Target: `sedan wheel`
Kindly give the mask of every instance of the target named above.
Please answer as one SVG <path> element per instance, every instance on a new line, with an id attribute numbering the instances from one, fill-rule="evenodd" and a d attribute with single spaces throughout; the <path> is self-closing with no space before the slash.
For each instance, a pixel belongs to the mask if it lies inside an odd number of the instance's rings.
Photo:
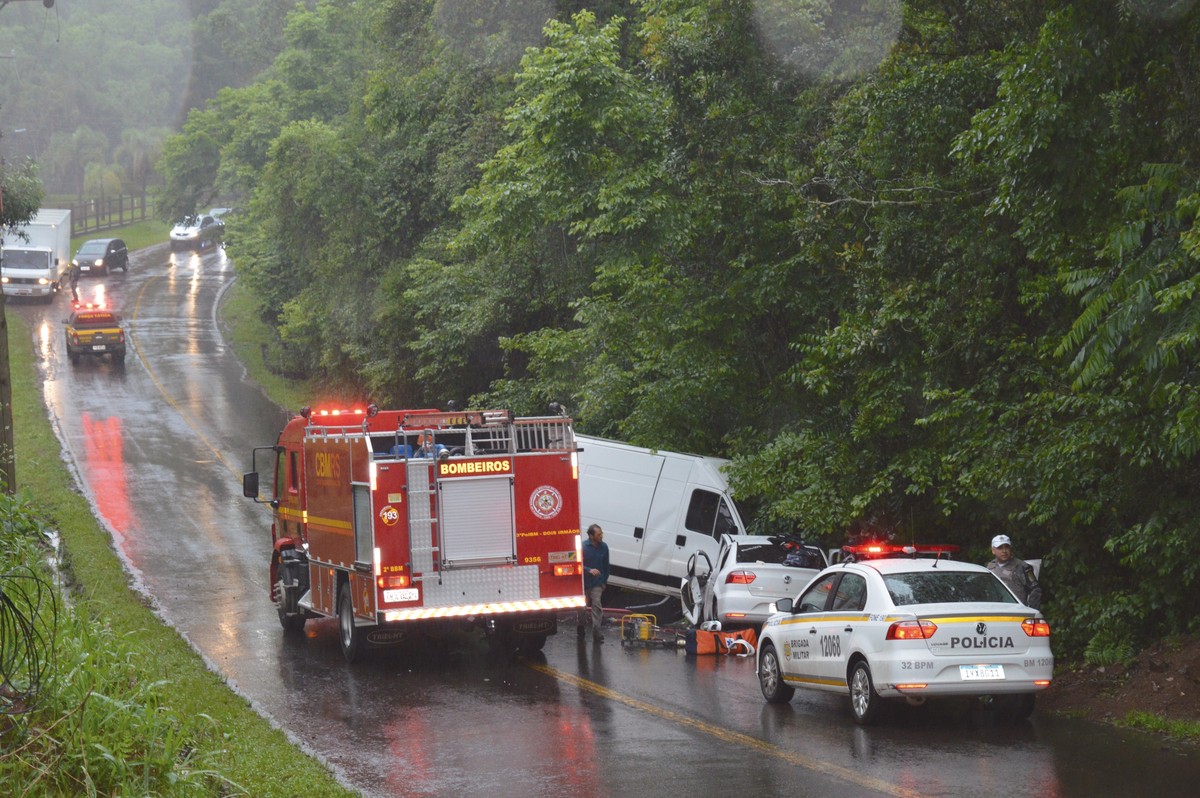
<path id="1" fill-rule="evenodd" d="M 877 722 L 882 706 L 883 700 L 874 689 L 869 667 L 866 662 L 859 660 L 853 667 L 850 682 L 850 696 L 852 709 L 856 722 L 861 725 L 871 725 Z"/>
<path id="2" fill-rule="evenodd" d="M 777 654 L 773 645 L 769 642 L 764 644 L 760 653 L 759 668 L 760 689 L 767 702 L 779 704 L 786 703 L 791 700 L 794 694 L 794 689 L 784 683 Z"/>

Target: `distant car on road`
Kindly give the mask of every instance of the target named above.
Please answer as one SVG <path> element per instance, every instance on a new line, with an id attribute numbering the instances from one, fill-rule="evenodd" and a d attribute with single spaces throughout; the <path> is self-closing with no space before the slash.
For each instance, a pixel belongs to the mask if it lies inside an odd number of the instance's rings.
<path id="1" fill-rule="evenodd" d="M 763 625 L 757 653 L 757 670 L 762 694 L 769 703 L 789 702 L 797 687 L 849 695 L 855 721 L 864 725 L 878 721 L 885 699 L 901 699 L 917 705 L 928 698 L 957 696 L 983 698 L 1013 720 L 1026 718 L 1033 712 L 1036 693 L 1051 686 L 1054 659 L 1050 644 L 1050 626 L 1037 610 L 1021 605 L 999 578 L 980 565 L 943 559 L 878 559 L 834 565 L 821 572 L 796 598 L 778 601 L 775 613 Z"/>
<path id="2" fill-rule="evenodd" d="M 64 320 L 66 350 L 72 365 L 77 364 L 83 355 L 98 357 L 110 355 L 114 363 L 123 364 L 126 353 L 125 333 L 120 325 L 120 319 L 116 314 L 100 305 L 76 303 L 72 308 L 70 315 Z"/>
<path id="3" fill-rule="evenodd" d="M 83 242 L 72 259 L 72 264 L 78 267 L 81 274 L 106 274 L 118 269 L 126 272 L 128 268 L 128 252 L 125 242 L 118 238 L 109 238 L 105 239 L 94 239 Z"/>
<path id="4" fill-rule="evenodd" d="M 170 245 L 172 250 L 183 249 L 202 249 L 208 246 L 222 243 L 224 238 L 224 224 L 218 219 L 210 214 L 194 214 L 186 216 L 177 223 L 170 232 Z"/>
<path id="5" fill-rule="evenodd" d="M 786 536 L 726 535 L 721 536 L 715 568 L 702 548 L 689 558 L 686 575 L 681 586 L 681 604 L 685 618 L 696 626 L 706 621 L 717 620 L 724 626 L 759 625 L 769 617 L 771 605 L 779 599 L 792 597 L 822 569 L 829 565 L 823 548 Z"/>

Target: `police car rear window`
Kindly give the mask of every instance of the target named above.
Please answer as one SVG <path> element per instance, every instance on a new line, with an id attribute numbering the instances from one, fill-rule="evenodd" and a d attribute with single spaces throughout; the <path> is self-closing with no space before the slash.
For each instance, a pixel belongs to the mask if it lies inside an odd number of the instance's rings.
<path id="1" fill-rule="evenodd" d="M 1017 603 L 1012 595 L 991 572 L 936 572 L 903 573 L 884 575 L 884 582 L 895 606 L 919 604 L 991 602 Z"/>

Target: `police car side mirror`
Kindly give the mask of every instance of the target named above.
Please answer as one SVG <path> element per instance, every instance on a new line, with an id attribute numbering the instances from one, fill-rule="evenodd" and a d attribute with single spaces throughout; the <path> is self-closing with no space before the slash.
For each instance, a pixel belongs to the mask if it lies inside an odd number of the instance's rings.
<path id="1" fill-rule="evenodd" d="M 790 598 L 783 598 L 776 601 L 774 605 L 775 612 L 784 613 L 792 613 L 793 609 L 793 600 Z"/>

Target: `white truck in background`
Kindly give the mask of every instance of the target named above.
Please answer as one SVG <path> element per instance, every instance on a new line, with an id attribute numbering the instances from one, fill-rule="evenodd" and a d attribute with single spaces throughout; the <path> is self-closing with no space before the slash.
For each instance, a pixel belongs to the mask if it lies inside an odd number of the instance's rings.
<path id="1" fill-rule="evenodd" d="M 688 559 L 699 549 L 704 549 L 715 563 L 722 534 L 745 534 L 745 527 L 732 498 L 722 468 L 728 462 L 719 458 L 649 449 L 620 442 L 577 434 L 581 526 L 599 523 L 610 551 L 610 585 L 678 598 Z"/>
<path id="2" fill-rule="evenodd" d="M 3 242 L 0 246 L 0 283 L 5 296 L 42 298 L 51 302 L 70 265 L 71 213 L 69 209 L 44 209 L 39 210 L 34 220 L 15 229 L 26 234 L 27 240 L 22 239 L 14 230 L 2 230 Z"/>

